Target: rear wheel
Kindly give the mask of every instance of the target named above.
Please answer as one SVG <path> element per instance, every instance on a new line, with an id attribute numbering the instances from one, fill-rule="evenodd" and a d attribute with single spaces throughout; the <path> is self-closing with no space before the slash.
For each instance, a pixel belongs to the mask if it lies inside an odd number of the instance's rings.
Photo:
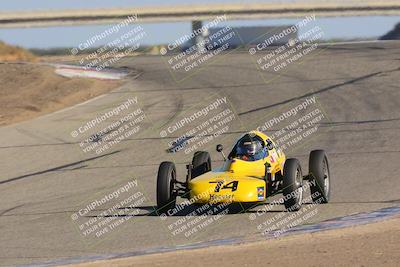
<path id="1" fill-rule="evenodd" d="M 165 212 L 169 210 L 174 208 L 176 203 L 176 195 L 174 191 L 174 188 L 176 180 L 176 169 L 174 163 L 170 162 L 162 162 L 159 167 L 157 181 L 157 207 L 160 212 Z"/>
<path id="2" fill-rule="evenodd" d="M 313 202 L 318 203 L 328 203 L 330 198 L 331 185 L 330 180 L 330 174 L 328 160 L 326 154 L 324 150 L 315 150 L 311 151 L 309 159 L 309 175 L 311 183 L 311 191 Z"/>
<path id="3" fill-rule="evenodd" d="M 211 171 L 211 158 L 209 153 L 204 151 L 196 151 L 194 155 L 192 161 L 193 168 L 192 173 L 192 178 L 194 178 L 203 174 L 207 172 Z"/>
<path id="4" fill-rule="evenodd" d="M 289 211 L 297 211 L 301 208 L 303 196 L 302 183 L 303 185 L 303 179 L 301 167 L 299 161 L 296 159 L 287 159 L 284 164 L 283 181 L 283 192 L 285 208 Z"/>

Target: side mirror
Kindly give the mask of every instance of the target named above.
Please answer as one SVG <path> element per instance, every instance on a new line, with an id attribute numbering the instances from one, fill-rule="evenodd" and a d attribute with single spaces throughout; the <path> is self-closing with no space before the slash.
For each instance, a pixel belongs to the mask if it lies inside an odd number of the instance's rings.
<path id="1" fill-rule="evenodd" d="M 222 152 L 223 150 L 223 145 L 222 144 L 218 144 L 216 147 L 216 151 L 218 152 Z"/>
<path id="2" fill-rule="evenodd" d="M 267 140 L 267 147 L 270 151 L 271 150 L 275 147 L 274 146 L 271 140 Z"/>
<path id="3" fill-rule="evenodd" d="M 221 153 L 223 157 L 224 161 L 226 161 L 226 157 L 224 153 L 223 152 L 223 145 L 222 144 L 218 144 L 216 147 L 216 151 Z"/>

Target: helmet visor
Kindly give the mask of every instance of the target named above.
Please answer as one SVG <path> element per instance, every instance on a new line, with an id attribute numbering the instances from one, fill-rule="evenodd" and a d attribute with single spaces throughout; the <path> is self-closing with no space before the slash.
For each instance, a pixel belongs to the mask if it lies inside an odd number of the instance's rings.
<path id="1" fill-rule="evenodd" d="M 262 146 L 259 142 L 255 141 L 251 142 L 252 141 L 246 141 L 241 144 L 239 148 L 238 154 L 245 155 L 253 156 L 254 155 L 262 148 Z"/>

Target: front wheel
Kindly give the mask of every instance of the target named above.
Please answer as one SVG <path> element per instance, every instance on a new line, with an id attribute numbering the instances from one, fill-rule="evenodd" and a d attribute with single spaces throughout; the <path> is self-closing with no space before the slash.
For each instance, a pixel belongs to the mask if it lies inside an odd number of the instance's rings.
<path id="1" fill-rule="evenodd" d="M 301 167 L 299 161 L 293 158 L 285 161 L 283 173 L 283 190 L 284 202 L 285 208 L 289 211 L 297 211 L 301 208 L 303 196 L 303 192 L 302 187 L 303 183 L 303 179 Z"/>
<path id="2" fill-rule="evenodd" d="M 157 181 L 157 207 L 159 212 L 165 212 L 169 210 L 174 208 L 176 204 L 176 193 L 174 192 L 174 188 L 176 180 L 176 169 L 174 163 L 170 162 L 162 162 L 159 167 Z"/>
<path id="3" fill-rule="evenodd" d="M 198 177 L 199 176 L 207 172 L 211 171 L 211 158 L 209 153 L 205 151 L 196 151 L 194 155 L 192 161 L 193 168 L 192 173 L 192 178 Z"/>
<path id="4" fill-rule="evenodd" d="M 331 185 L 330 180 L 330 174 L 328 160 L 326 154 L 324 150 L 315 150 L 311 152 L 309 158 L 309 175 L 311 183 L 311 195 L 314 203 L 328 203 L 330 198 Z"/>

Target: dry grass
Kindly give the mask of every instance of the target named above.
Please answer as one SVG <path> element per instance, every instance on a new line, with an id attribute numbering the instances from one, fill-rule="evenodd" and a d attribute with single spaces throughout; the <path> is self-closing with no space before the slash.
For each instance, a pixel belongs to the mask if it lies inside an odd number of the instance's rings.
<path id="1" fill-rule="evenodd" d="M 68 78 L 62 77 L 54 73 L 54 68 L 47 66 L 43 66 L 32 64 L 16 64 L 8 63 L 6 64 L 0 64 L 0 127 L 6 125 L 31 119 L 70 106 L 80 103 L 97 96 L 108 92 L 122 84 L 122 81 L 107 81 L 84 78 Z"/>
<path id="2" fill-rule="evenodd" d="M 25 49 L 19 47 L 8 45 L 1 41 L 0 42 L 0 62 L 8 62 L 25 61 L 32 62 L 36 61 L 36 57 L 32 53 Z"/>

